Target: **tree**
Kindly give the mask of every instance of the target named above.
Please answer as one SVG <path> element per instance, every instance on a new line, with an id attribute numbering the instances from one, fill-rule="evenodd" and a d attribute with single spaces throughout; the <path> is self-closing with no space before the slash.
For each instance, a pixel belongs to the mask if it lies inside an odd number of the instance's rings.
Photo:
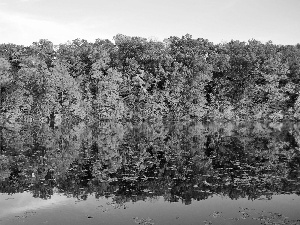
<path id="1" fill-rule="evenodd" d="M 168 92 L 169 102 L 175 115 L 179 117 L 185 116 L 202 119 L 207 112 L 207 105 L 205 87 L 212 77 L 212 66 L 206 60 L 211 44 L 207 40 L 201 39 L 192 39 L 192 35 L 186 35 L 180 39 L 176 37 L 172 37 L 168 39 L 168 44 L 167 48 L 169 53 L 173 59 L 173 71 L 169 74 L 167 92 Z"/>
<path id="2" fill-rule="evenodd" d="M 5 86 L 9 85 L 9 84 L 12 80 L 12 75 L 10 71 L 11 67 L 10 62 L 3 58 L 0 58 L 0 88 L 4 88 Z"/>
<path id="3" fill-rule="evenodd" d="M 72 115 L 77 116 L 84 119 L 88 110 L 83 107 L 82 97 L 79 85 L 76 81 L 68 72 L 67 68 L 59 62 L 55 62 L 52 70 L 51 68 L 51 76 L 48 77 L 48 83 L 47 100 L 46 104 L 50 106 L 51 112 L 60 113 L 63 115 Z"/>
<path id="4" fill-rule="evenodd" d="M 98 119 L 106 119 L 117 120 L 122 118 L 125 110 L 123 102 L 119 94 L 119 87 L 122 81 L 122 77 L 120 73 L 115 70 L 111 68 L 108 68 L 104 58 L 100 59 L 92 65 L 93 71 L 92 77 L 96 85 L 97 91 L 93 100 L 93 107 L 94 113 L 93 111 L 94 116 Z"/>

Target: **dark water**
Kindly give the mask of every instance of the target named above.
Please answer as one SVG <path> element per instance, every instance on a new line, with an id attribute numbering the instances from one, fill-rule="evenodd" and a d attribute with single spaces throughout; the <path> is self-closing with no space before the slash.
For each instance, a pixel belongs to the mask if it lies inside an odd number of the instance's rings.
<path id="1" fill-rule="evenodd" d="M 105 122 L 96 124 L 68 124 L 52 129 L 46 124 L 23 124 L 13 128 L 1 127 L 0 187 L 0 224 L 8 225 L 17 224 L 120 224 L 124 225 L 135 224 L 151 225 L 156 224 L 272 224 L 300 224 L 300 125 L 291 123 L 211 124 L 173 122 L 169 123 L 157 123 L 125 124 Z"/>

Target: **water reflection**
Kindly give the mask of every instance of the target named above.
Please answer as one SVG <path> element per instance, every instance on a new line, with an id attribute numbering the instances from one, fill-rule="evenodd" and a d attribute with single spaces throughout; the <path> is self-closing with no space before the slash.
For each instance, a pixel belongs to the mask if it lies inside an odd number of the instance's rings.
<path id="1" fill-rule="evenodd" d="M 23 124 L 16 130 L 1 129 L 0 182 L 0 192 L 6 194 L 25 193 L 39 199 L 53 199 L 60 195 L 81 200 L 91 201 L 91 195 L 95 199 L 110 199 L 112 203 L 123 209 L 127 208 L 126 203 L 139 203 L 157 199 L 163 204 L 177 203 L 194 207 L 197 203 L 206 202 L 213 198 L 216 203 L 218 195 L 225 199 L 240 201 L 246 199 L 257 202 L 266 201 L 283 196 L 293 196 L 299 200 L 300 186 L 300 153 L 299 149 L 300 135 L 300 127 L 296 124 L 263 124 L 259 123 L 247 124 L 214 124 L 163 122 L 150 124 L 144 123 L 139 124 L 102 122 L 95 124 L 78 123 L 52 129 L 46 124 Z M 298 221 L 288 222 L 276 214 L 268 215 L 251 215 L 260 222 L 270 221 L 264 217 L 270 216 L 288 225 Z M 213 206 L 210 213 L 204 219 L 202 224 L 211 224 L 209 218 L 218 219 L 225 219 Z M 133 214 L 135 223 L 146 224 L 154 223 L 152 218 L 137 217 Z M 248 218 L 252 212 L 243 208 L 241 215 L 234 217 L 228 214 L 225 220 L 243 217 Z M 164 224 L 175 224 L 176 217 L 173 222 L 164 221 Z M 292 209 L 285 207 L 278 211 L 287 211 Z M 2 198 L 1 204 L 8 205 Z"/>

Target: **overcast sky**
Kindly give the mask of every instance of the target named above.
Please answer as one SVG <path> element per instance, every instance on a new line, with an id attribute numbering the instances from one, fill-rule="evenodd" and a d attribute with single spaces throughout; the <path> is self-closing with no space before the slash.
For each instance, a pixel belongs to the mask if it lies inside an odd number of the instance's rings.
<path id="1" fill-rule="evenodd" d="M 0 0 L 0 43 L 10 43 L 28 45 L 40 39 L 47 39 L 56 44 L 62 43 L 79 38 L 93 41 L 97 38 L 112 40 L 113 36 L 119 33 L 131 36 L 138 36 L 148 38 L 154 38 L 161 41 L 171 36 L 176 36 L 180 37 L 188 33 L 195 38 L 204 38 L 215 43 L 237 40 L 246 41 L 253 38 L 264 42 L 271 40 L 277 44 L 295 44 L 300 43 L 300 0 L 104 0 Z"/>

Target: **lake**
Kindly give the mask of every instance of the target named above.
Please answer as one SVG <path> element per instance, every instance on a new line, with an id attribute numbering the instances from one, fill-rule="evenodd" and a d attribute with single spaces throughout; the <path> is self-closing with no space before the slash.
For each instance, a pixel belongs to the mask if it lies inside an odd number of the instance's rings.
<path id="1" fill-rule="evenodd" d="M 152 123 L 124 123 L 102 122 L 92 124 L 78 123 L 51 128 L 48 124 L 20 124 L 14 128 L 1 127 L 0 184 L 0 223 L 5 225 L 26 224 L 70 225 L 79 224 L 165 225 L 172 224 L 218 224 L 222 225 L 255 224 L 294 224 L 300 224 L 300 124 L 290 123 L 220 123 L 206 124 L 195 122 L 159 122 Z"/>

